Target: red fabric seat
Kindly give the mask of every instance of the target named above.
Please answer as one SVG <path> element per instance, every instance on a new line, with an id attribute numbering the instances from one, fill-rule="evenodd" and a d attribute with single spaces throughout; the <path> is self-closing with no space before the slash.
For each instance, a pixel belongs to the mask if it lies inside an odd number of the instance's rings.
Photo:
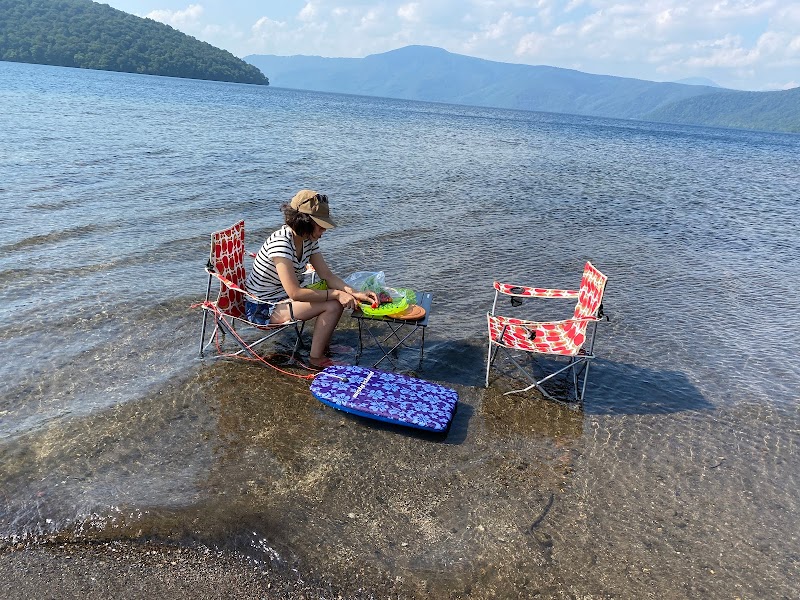
<path id="1" fill-rule="evenodd" d="M 294 347 L 289 360 L 293 361 L 300 344 L 304 322 L 293 318 L 286 323 L 261 325 L 248 321 L 245 312 L 245 297 L 252 302 L 262 302 L 243 289 L 246 278 L 245 255 L 245 221 L 241 220 L 229 228 L 212 233 L 210 256 L 206 268 L 208 279 L 206 298 L 202 304 L 203 312 L 200 352 L 201 356 L 210 345 L 215 342 L 219 354 L 225 356 L 236 356 L 245 354 L 253 358 L 260 358 L 255 349 L 256 346 L 282 332 L 295 333 Z M 230 337 L 239 346 L 239 350 L 231 354 L 225 352 L 223 346 L 226 337 Z M 208 316 L 213 317 L 215 326 L 210 335 L 206 336 Z M 216 280 L 218 284 L 218 291 L 216 299 L 212 300 L 212 284 Z M 250 341 L 246 329 L 257 332 L 258 339 Z M 242 326 L 241 331 L 237 329 L 237 324 Z"/>
<path id="2" fill-rule="evenodd" d="M 489 344 L 486 374 L 486 384 L 488 388 L 490 371 L 499 349 L 569 358 L 569 364 L 539 379 L 534 377 L 509 353 L 511 360 L 532 383 L 525 388 L 506 393 L 525 392 L 535 387 L 548 397 L 554 398 L 542 387 L 542 383 L 563 372 L 571 369 L 577 402 L 583 402 L 590 360 L 594 358 L 593 351 L 597 322 L 602 319 L 602 303 L 607 277 L 588 261 L 584 268 L 579 290 L 556 289 L 521 286 L 506 283 L 494 282 L 495 296 L 491 311 L 487 313 Z M 502 296 L 511 296 L 513 305 L 519 304 L 519 299 L 538 298 L 542 299 L 559 298 L 578 298 L 571 318 L 555 321 L 536 321 L 504 316 L 497 314 L 498 299 Z M 582 374 L 582 385 L 579 387 L 579 379 Z"/>

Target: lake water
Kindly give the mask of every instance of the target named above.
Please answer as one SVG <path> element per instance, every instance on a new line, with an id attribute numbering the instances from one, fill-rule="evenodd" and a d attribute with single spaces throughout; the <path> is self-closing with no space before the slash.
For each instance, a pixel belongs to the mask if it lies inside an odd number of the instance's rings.
<path id="1" fill-rule="evenodd" d="M 800 359 L 796 347 L 800 165 L 800 136 L 508 111 L 0 62 L 0 499 L 0 546 L 21 540 L 146 539 L 236 549 L 277 573 L 302 577 L 342 594 L 384 597 L 788 598 L 797 596 Z M 205 294 L 209 234 L 244 217 L 251 251 L 282 221 L 278 206 L 306 186 L 329 194 L 340 227 L 323 237 L 324 254 L 337 273 L 383 269 L 390 284 L 434 292 L 424 363 L 411 372 L 458 389 L 462 403 L 448 437 L 439 439 L 349 417 L 315 402 L 306 383 L 249 363 L 199 359 L 200 312 L 190 307 Z M 504 397 L 510 377 L 496 374 L 484 390 L 485 312 L 491 305 L 493 280 L 574 289 L 587 258 L 610 277 L 604 304 L 611 321 L 601 326 L 583 410 L 543 401 L 536 393 Z M 334 343 L 355 346 L 357 329 L 346 315 Z M 572 307 L 558 303 L 548 318 Z"/>

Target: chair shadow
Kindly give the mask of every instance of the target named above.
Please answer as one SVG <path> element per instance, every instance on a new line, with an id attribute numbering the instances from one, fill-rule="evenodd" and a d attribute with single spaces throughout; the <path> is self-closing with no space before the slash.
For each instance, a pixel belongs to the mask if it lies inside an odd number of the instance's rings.
<path id="1" fill-rule="evenodd" d="M 655 370 L 632 364 L 596 359 L 591 368 L 584 406 L 584 413 L 601 415 L 650 414 L 666 414 L 690 411 L 703 411 L 714 410 L 714 406 L 689 379 L 685 373 L 678 371 Z"/>
<path id="2" fill-rule="evenodd" d="M 714 406 L 688 378 L 685 373 L 678 371 L 663 371 L 597 357 L 591 363 L 588 383 L 582 408 L 574 401 L 565 403 L 575 409 L 581 408 L 584 414 L 602 415 L 668 414 L 679 412 L 713 410 Z M 486 363 L 486 346 L 478 339 L 440 342 L 433 340 L 426 342 L 424 359 L 421 365 L 414 359 L 400 362 L 394 370 L 389 364 L 377 367 L 447 385 L 466 386 L 483 391 Z M 351 415 L 350 417 L 363 420 L 368 426 L 390 429 L 404 435 L 411 435 L 456 444 L 466 436 L 466 426 L 474 411 L 471 406 L 461 401 L 447 436 L 375 421 Z M 493 366 L 490 376 L 490 390 L 499 394 L 516 389 L 527 387 L 529 383 L 501 353 Z M 530 355 L 522 357 L 521 364 L 541 376 L 562 366 L 564 362 Z M 547 391 L 557 398 L 568 399 L 571 384 L 566 373 L 545 384 Z M 337 342 L 356 348 L 358 343 L 357 330 L 337 332 Z M 544 399 L 539 391 L 533 390 L 515 395 Z M 361 360 L 361 366 L 371 367 L 369 360 Z M 305 341 L 310 347 L 310 335 Z"/>
<path id="3" fill-rule="evenodd" d="M 632 364 L 599 358 L 592 361 L 583 406 L 578 407 L 576 403 L 567 403 L 575 408 L 580 408 L 584 414 L 603 415 L 667 414 L 680 412 L 713 410 L 714 406 L 688 378 L 685 373 L 678 371 L 663 371 Z M 399 363 L 394 370 L 389 364 L 378 367 L 447 385 L 467 386 L 482 390 L 484 386 L 487 348 L 481 339 L 473 338 L 456 342 L 427 340 L 422 365 L 416 361 L 416 353 Z M 412 436 L 458 445 L 466 436 L 467 425 L 475 410 L 467 403 L 459 402 L 458 409 L 446 435 L 417 430 L 351 415 L 347 417 L 362 420 L 367 426 L 391 430 L 401 435 Z M 503 392 L 524 387 L 528 384 L 510 363 L 503 365 L 497 362 L 490 375 L 490 388 Z M 557 398 L 566 398 L 571 384 L 565 374 L 546 384 L 548 391 Z M 538 373 L 552 372 L 554 366 L 563 362 L 530 356 L 523 363 Z M 343 328 L 337 331 L 337 343 L 356 348 L 358 343 L 358 329 Z M 522 394 L 537 398 L 544 398 L 536 389 Z M 372 366 L 367 352 L 360 362 L 361 366 Z M 310 334 L 305 332 L 303 341 L 310 347 Z"/>
<path id="4" fill-rule="evenodd" d="M 714 410 L 714 405 L 706 399 L 697 387 L 681 371 L 662 371 L 631 364 L 612 361 L 598 358 L 592 361 L 582 409 L 583 414 L 598 415 L 629 415 L 666 414 L 690 411 Z M 492 371 L 489 385 L 500 385 L 508 390 L 527 386 L 528 382 L 520 375 L 512 371 L 513 365 Z M 572 385 L 566 373 L 546 383 L 544 388 L 556 398 L 567 398 Z M 534 373 L 543 374 L 556 370 L 558 366 L 566 363 L 539 358 L 534 366 L 531 359 L 522 364 L 532 368 Z M 539 395 L 539 391 L 533 390 L 525 393 Z"/>

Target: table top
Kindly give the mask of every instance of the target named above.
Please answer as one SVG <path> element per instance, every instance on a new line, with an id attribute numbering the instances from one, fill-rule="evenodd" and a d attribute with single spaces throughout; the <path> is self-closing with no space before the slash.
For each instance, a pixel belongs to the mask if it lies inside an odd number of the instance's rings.
<path id="1" fill-rule="evenodd" d="M 367 315 L 359 310 L 353 310 L 351 317 L 358 319 L 363 319 L 379 321 L 384 321 L 401 324 L 406 324 L 421 327 L 427 327 L 428 322 L 431 310 L 432 298 L 432 293 L 428 292 L 420 292 L 415 290 L 416 298 L 416 304 L 425 309 L 425 315 L 422 319 L 416 320 L 395 319 L 390 316 Z"/>

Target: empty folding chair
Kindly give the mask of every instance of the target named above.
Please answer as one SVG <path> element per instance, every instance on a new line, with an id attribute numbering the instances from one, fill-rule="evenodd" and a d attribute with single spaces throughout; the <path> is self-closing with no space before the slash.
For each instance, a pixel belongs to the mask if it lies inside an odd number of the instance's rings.
<path id="1" fill-rule="evenodd" d="M 505 394 L 524 392 L 535 387 L 550 399 L 557 400 L 542 387 L 543 383 L 566 371 L 570 372 L 577 402 L 583 402 L 588 377 L 589 361 L 594 358 L 593 351 L 597 324 L 603 317 L 602 301 L 607 278 L 588 261 L 584 268 L 579 290 L 547 289 L 494 282 L 495 296 L 491 311 L 487 313 L 489 344 L 486 373 L 486 384 L 488 388 L 490 370 L 500 349 L 507 351 L 508 357 L 532 384 L 524 388 L 511 391 Z M 534 321 L 504 316 L 497 313 L 498 301 L 501 296 L 509 296 L 515 306 L 521 304 L 521 299 L 534 298 L 578 298 L 571 318 L 555 321 Z M 569 361 L 564 367 L 559 362 L 556 370 L 538 378 L 523 367 L 513 354 L 521 352 L 557 358 L 564 357 Z"/>

